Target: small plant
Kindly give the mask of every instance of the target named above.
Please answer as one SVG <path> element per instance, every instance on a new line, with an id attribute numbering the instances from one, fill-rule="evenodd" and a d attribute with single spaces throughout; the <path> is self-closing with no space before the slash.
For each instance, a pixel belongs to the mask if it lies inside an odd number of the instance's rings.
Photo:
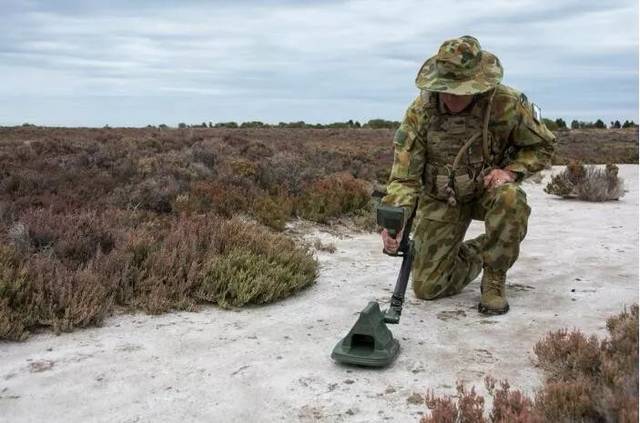
<path id="1" fill-rule="evenodd" d="M 318 238 L 316 238 L 313 244 L 313 246 L 317 251 L 321 251 L 328 252 L 332 254 L 336 252 L 337 250 L 335 244 L 331 243 L 324 243 Z"/>
<path id="2" fill-rule="evenodd" d="M 553 177 L 544 190 L 546 193 L 556 195 L 565 198 L 576 198 L 581 200 L 599 202 L 603 201 L 616 200 L 624 196 L 624 183 L 622 178 L 618 177 L 618 167 L 613 164 L 607 164 L 605 169 L 600 169 L 593 166 L 587 167 L 578 162 L 573 162 L 568 165 L 564 171 Z"/>

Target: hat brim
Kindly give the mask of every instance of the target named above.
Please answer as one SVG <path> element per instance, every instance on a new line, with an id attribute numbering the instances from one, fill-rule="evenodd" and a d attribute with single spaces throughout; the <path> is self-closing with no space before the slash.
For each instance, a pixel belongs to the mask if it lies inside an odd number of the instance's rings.
<path id="1" fill-rule="evenodd" d="M 495 87 L 501 82 L 503 75 L 503 69 L 498 58 L 493 54 L 483 50 L 480 63 L 478 64 L 476 73 L 468 78 L 462 79 L 457 79 L 447 78 L 439 75 L 436 65 L 436 56 L 429 58 L 420 69 L 416 78 L 416 85 L 419 89 L 423 90 L 446 93 L 457 95 L 471 95 L 485 92 Z"/>

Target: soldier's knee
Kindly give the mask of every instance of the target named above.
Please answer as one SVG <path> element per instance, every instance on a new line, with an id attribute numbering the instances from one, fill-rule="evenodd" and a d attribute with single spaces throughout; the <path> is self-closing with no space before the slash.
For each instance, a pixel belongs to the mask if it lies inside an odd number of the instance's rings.
<path id="1" fill-rule="evenodd" d="M 496 206 L 505 208 L 506 209 L 519 209 L 529 211 L 530 209 L 527 203 L 526 194 L 517 184 L 511 183 L 507 183 L 496 188 L 494 199 Z"/>
<path id="2" fill-rule="evenodd" d="M 416 297 L 425 300 L 434 300 L 445 296 L 446 290 L 446 285 L 437 280 L 436 281 L 414 280 L 413 283 L 413 289 Z"/>

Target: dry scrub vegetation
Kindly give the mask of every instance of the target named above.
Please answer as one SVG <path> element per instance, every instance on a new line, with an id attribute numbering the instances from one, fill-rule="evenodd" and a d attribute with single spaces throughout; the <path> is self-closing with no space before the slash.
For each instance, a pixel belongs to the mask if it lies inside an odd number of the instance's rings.
<path id="1" fill-rule="evenodd" d="M 430 411 L 430 415 L 421 419 L 421 423 L 455 423 L 459 422 L 476 423 L 532 423 L 555 422 L 582 422 L 586 423 L 607 422 L 634 423 L 638 422 L 638 306 L 634 305 L 631 309 L 607 320 L 608 337 L 600 341 L 594 336 L 588 337 L 580 331 L 562 330 L 550 333 L 535 345 L 534 351 L 545 376 L 544 386 L 531 397 L 517 389 L 512 389 L 507 381 L 499 383 L 489 377 L 485 379 L 485 386 L 493 401 L 491 410 L 485 410 L 485 400 L 474 388 L 468 389 L 461 383 L 457 384 L 457 396 L 438 396 L 431 392 L 426 395 L 425 402 Z"/>
<path id="2" fill-rule="evenodd" d="M 601 169 L 594 166 L 585 167 L 581 162 L 573 161 L 559 174 L 554 176 L 544 189 L 546 193 L 552 194 L 565 198 L 576 198 L 581 200 L 599 202 L 604 201 L 617 200 L 624 195 L 624 186 L 623 179 L 618 176 L 618 166 L 611 164 L 607 164 L 605 168 Z"/>
<path id="3" fill-rule="evenodd" d="M 392 159 L 392 129 L 249 129 L 205 128 L 85 129 L 22 127 L 0 129 L 0 339 L 24 339 L 29 332 L 45 326 L 60 332 L 98 323 L 115 309 L 136 310 L 158 313 L 173 309 L 193 309 L 203 301 L 228 306 L 274 301 L 313 283 L 318 267 L 308 246 L 299 245 L 280 233 L 290 219 L 298 217 L 324 223 L 348 216 L 359 228 L 375 229 L 370 193 L 377 185 L 386 183 Z M 626 148 L 606 150 L 630 155 L 612 158 L 617 162 L 637 161 L 637 130 L 608 130 L 602 136 L 613 136 Z"/>
<path id="4" fill-rule="evenodd" d="M 587 164 L 604 164 L 609 163 L 638 164 L 638 128 L 629 128 L 625 129 L 583 129 L 559 130 L 555 132 L 557 139 L 558 146 L 554 163 L 558 165 L 566 165 L 573 161 L 577 160 Z"/>
<path id="5" fill-rule="evenodd" d="M 212 130 L 3 128 L 0 137 L 0 338 L 19 340 L 38 328 L 49 327 L 58 332 L 100 323 L 107 314 L 119 309 L 159 313 L 174 309 L 192 310 L 205 301 L 226 307 L 275 301 L 311 284 L 316 279 L 317 267 L 311 248 L 280 234 L 289 219 L 297 216 L 322 223 L 350 214 L 365 226 L 369 223 L 370 185 L 387 177 L 382 168 L 388 167 L 389 143 L 377 147 L 366 140 L 367 130 L 353 131 L 353 139 L 334 141 L 332 131 L 323 131 L 312 143 L 298 138 L 305 133 L 288 130 Z"/>

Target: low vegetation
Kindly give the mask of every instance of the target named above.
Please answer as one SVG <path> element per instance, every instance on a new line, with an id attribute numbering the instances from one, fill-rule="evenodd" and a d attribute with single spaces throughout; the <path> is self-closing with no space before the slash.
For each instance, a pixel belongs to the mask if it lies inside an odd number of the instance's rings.
<path id="1" fill-rule="evenodd" d="M 314 282 L 318 266 L 309 248 L 277 232 L 284 230 L 287 222 L 297 216 L 324 223 L 350 214 L 359 219 L 370 210 L 370 184 L 377 181 L 374 166 L 388 148 L 371 146 L 365 153 L 349 143 L 330 146 L 300 142 L 287 131 L 260 136 L 224 128 L 207 130 L 185 129 L 51 129 L 28 126 L 0 131 L 0 338 L 18 340 L 41 328 L 50 328 L 57 332 L 98 324 L 114 310 L 143 310 L 149 313 L 195 309 L 204 302 L 226 307 L 265 303 L 284 298 Z"/>
<path id="2" fill-rule="evenodd" d="M 618 166 L 609 163 L 604 169 L 600 169 L 594 166 L 585 167 L 581 162 L 572 162 L 560 173 L 554 176 L 544 189 L 546 193 L 556 195 L 565 198 L 576 198 L 581 200 L 598 202 L 602 201 L 617 200 L 624 195 L 624 186 L 623 179 L 618 176 Z"/>
<path id="3" fill-rule="evenodd" d="M 302 218 L 322 223 L 345 222 L 367 230 L 376 229 L 371 193 L 387 182 L 393 155 L 391 139 L 397 122 L 373 120 L 362 125 L 357 122 L 310 129 L 303 123 L 283 124 L 276 128 L 257 123 L 208 125 L 173 129 L 163 126 L 137 129 L 119 128 L 86 129 L 47 128 L 28 125 L 0 130 L 0 338 L 21 339 L 37 328 L 50 327 L 59 332 L 100 323 L 105 316 L 117 309 L 141 309 L 154 314 L 173 309 L 193 309 L 203 302 L 214 302 L 224 307 L 277 300 L 313 282 L 316 266 L 307 247 L 296 245 L 277 234 L 291 219 Z M 628 129 L 584 130 L 585 142 L 578 142 L 574 135 L 582 130 L 558 132 L 560 146 L 557 162 L 564 163 L 566 156 L 604 151 L 620 163 L 637 162 L 637 128 Z M 244 238 L 233 237 L 236 248 L 222 248 L 230 227 Z"/>
<path id="4" fill-rule="evenodd" d="M 507 381 L 497 382 L 491 377 L 485 378 L 485 387 L 492 400 L 492 407 L 487 411 L 485 398 L 477 393 L 475 387 L 469 388 L 458 382 L 456 396 L 438 396 L 432 391 L 425 396 L 425 404 L 431 413 L 421 419 L 421 423 L 453 423 L 457 422 L 478 423 L 491 423 L 596 422 L 634 423 L 638 421 L 638 306 L 634 305 L 628 310 L 607 320 L 608 337 L 600 340 L 594 336 L 588 337 L 580 331 L 562 330 L 550 333 L 535 345 L 534 351 L 545 376 L 544 385 L 531 397 L 517 389 L 512 389 Z"/>
<path id="5" fill-rule="evenodd" d="M 154 218 L 147 212 L 131 212 L 123 211 L 106 213 L 84 212 L 71 216 L 57 215 L 49 211 L 37 211 L 12 226 L 12 238 L 0 247 L 0 338 L 19 340 L 25 338 L 30 331 L 43 327 L 49 327 L 58 332 L 100 323 L 104 317 L 115 309 L 141 309 L 150 313 L 161 313 L 172 309 L 195 310 L 202 302 L 214 303 L 224 307 L 271 302 L 285 297 L 313 283 L 317 275 L 317 264 L 308 247 L 298 245 L 291 239 L 254 224 L 235 219 L 227 220 L 204 216 Z"/>

